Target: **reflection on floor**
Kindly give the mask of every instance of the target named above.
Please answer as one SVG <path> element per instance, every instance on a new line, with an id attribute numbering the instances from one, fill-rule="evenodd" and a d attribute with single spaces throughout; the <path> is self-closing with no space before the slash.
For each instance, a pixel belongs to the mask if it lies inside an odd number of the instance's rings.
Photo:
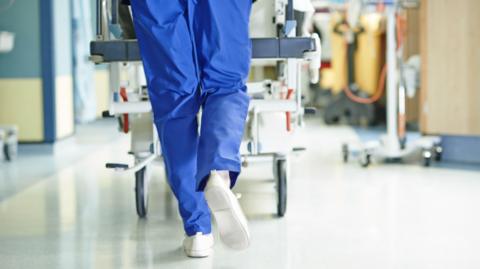
<path id="1" fill-rule="evenodd" d="M 275 202 L 271 171 L 268 165 L 248 168 L 244 172 L 236 191 L 243 194 L 241 202 L 249 217 L 253 241 L 251 248 L 243 252 L 232 252 L 217 242 L 214 256 L 206 259 L 186 259 L 180 248 L 183 233 L 173 199 L 165 183 L 161 163 L 155 167 L 155 179 L 151 184 L 150 215 L 147 221 L 138 220 L 135 214 L 133 195 L 133 176 L 129 174 L 118 174 L 103 167 L 106 160 L 127 161 L 128 137 L 118 135 L 102 140 L 102 134 L 115 132 L 113 125 L 96 124 L 93 128 L 96 132 L 81 132 L 74 142 L 67 143 L 52 156 L 22 154 L 16 163 L 0 165 L 0 239 L 0 268 L 370 268 L 478 268 L 480 261 L 478 250 L 480 243 L 480 170 L 438 167 L 426 169 L 414 164 L 374 165 L 367 169 L 361 169 L 357 163 L 343 164 L 339 150 L 342 141 L 356 139 L 355 133 L 348 127 L 324 127 L 315 119 L 310 119 L 298 141 L 308 141 L 308 150 L 293 157 L 292 177 L 289 183 L 288 212 L 284 219 L 274 218 Z"/>

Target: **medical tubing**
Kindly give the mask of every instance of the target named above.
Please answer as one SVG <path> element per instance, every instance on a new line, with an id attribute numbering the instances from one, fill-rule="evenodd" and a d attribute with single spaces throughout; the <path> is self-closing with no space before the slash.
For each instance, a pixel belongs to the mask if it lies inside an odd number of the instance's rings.
<path id="1" fill-rule="evenodd" d="M 344 91 L 347 97 L 351 100 L 357 103 L 364 104 L 372 104 L 376 102 L 383 96 L 385 89 L 386 73 L 387 75 L 388 66 L 385 64 L 382 69 L 376 91 L 375 92 L 372 96 L 368 97 L 360 97 L 353 93 L 349 86 L 348 85 L 344 87 Z"/>

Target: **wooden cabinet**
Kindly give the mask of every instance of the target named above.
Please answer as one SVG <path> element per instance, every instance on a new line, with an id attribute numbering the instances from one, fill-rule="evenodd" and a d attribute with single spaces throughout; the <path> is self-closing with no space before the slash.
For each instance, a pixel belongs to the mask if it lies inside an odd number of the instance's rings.
<path id="1" fill-rule="evenodd" d="M 453 135 L 480 135 L 480 0 L 422 0 L 420 17 L 421 33 L 420 43 L 422 60 L 422 83 L 420 95 L 420 126 L 423 133 L 430 134 Z"/>

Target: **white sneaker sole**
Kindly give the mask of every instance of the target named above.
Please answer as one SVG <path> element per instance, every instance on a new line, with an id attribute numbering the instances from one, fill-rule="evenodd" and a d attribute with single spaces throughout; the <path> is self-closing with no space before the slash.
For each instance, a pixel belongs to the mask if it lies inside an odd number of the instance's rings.
<path id="1" fill-rule="evenodd" d="M 203 250 L 198 250 L 194 251 L 192 250 L 188 250 L 184 249 L 185 254 L 189 257 L 192 258 L 204 258 L 209 256 L 213 253 L 213 249 L 211 248 Z"/>
<path id="2" fill-rule="evenodd" d="M 212 186 L 205 191 L 205 197 L 217 223 L 221 239 L 225 245 L 233 249 L 240 250 L 246 249 L 250 243 L 247 221 L 236 198 L 231 191 L 221 187 Z"/>

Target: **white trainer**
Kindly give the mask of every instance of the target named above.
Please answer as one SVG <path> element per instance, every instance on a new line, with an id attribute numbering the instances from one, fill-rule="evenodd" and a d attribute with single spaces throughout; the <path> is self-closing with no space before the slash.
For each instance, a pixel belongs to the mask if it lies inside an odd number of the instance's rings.
<path id="1" fill-rule="evenodd" d="M 189 257 L 196 258 L 200 258 L 207 257 L 212 254 L 213 250 L 214 240 L 212 234 L 205 235 L 201 233 L 194 234 L 196 235 L 186 237 L 183 242 L 183 246 L 185 254 Z"/>
<path id="2" fill-rule="evenodd" d="M 205 197 L 209 207 L 216 221 L 222 242 L 229 247 L 233 249 L 240 250 L 246 249 L 250 243 L 250 238 L 247 220 L 243 213 L 243 212 L 236 197 L 230 189 L 229 185 L 219 173 L 218 171 L 212 171 L 205 188 Z"/>

